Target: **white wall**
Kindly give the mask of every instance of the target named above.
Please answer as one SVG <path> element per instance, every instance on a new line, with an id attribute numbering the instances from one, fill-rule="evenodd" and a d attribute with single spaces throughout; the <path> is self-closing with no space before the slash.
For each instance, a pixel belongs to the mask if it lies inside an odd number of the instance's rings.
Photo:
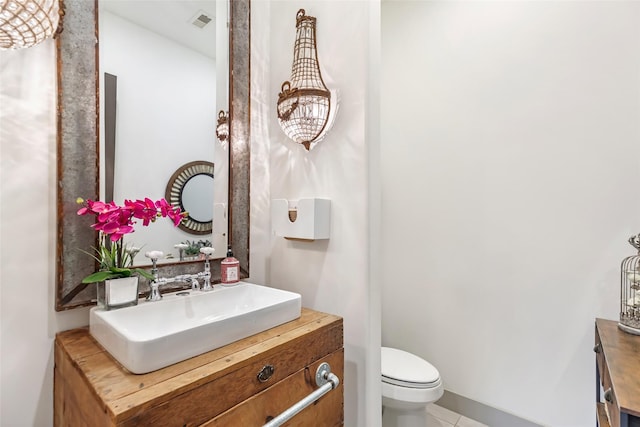
<path id="1" fill-rule="evenodd" d="M 117 76 L 116 164 L 114 186 L 114 200 L 120 204 L 123 200 L 148 197 L 154 200 L 165 197 L 167 183 L 175 171 L 188 162 L 202 160 L 214 162 L 215 196 L 225 203 L 228 183 L 227 153 L 219 144 L 215 135 L 218 108 L 216 98 L 216 61 L 204 55 L 110 13 L 103 11 L 100 15 L 100 73 L 106 72 Z M 143 253 L 149 250 L 158 250 L 178 256 L 175 244 L 189 240 L 212 239 L 211 235 L 197 236 L 173 227 L 168 219 L 160 219 L 158 224 L 148 227 L 136 227 L 136 232 L 124 238 L 134 246 L 145 247 L 138 256 L 138 262 L 149 264 Z M 218 255 L 224 256 L 224 246 Z M 205 204 L 211 198 L 203 198 Z M 207 207 L 213 212 L 213 204 Z"/>
<path id="2" fill-rule="evenodd" d="M 251 275 L 252 281 L 301 293 L 304 306 L 342 316 L 344 320 L 345 362 L 345 425 L 374 427 L 380 423 L 379 364 L 379 307 L 374 282 L 369 279 L 368 166 L 367 133 L 378 124 L 369 122 L 367 105 L 368 89 L 377 85 L 368 73 L 379 43 L 370 41 L 379 29 L 379 23 L 373 19 L 379 7 L 376 2 L 354 1 L 324 1 L 305 4 L 295 1 L 252 2 L 252 94 Z M 328 87 L 340 91 L 340 103 L 335 124 L 324 140 L 309 152 L 285 137 L 277 122 L 275 105 L 282 82 L 290 78 L 297 10 L 304 6 L 308 15 L 317 17 L 317 48 L 324 81 Z M 277 198 L 296 199 L 302 197 L 325 197 L 331 199 L 331 239 L 305 243 L 288 241 L 270 234 L 270 200 Z"/>
<path id="3" fill-rule="evenodd" d="M 0 328 L 0 426 L 51 426 L 53 418 L 53 341 L 56 332 L 88 324 L 88 310 L 81 309 L 58 313 L 54 311 L 56 219 L 55 186 L 56 179 L 55 144 L 55 56 L 54 43 L 50 40 L 32 48 L 15 51 L 0 51 Z"/>
<path id="4" fill-rule="evenodd" d="M 440 371 L 448 390 L 547 426 L 582 427 L 595 423 L 595 388 L 593 336 L 594 317 L 617 318 L 618 270 L 621 258 L 634 253 L 626 238 L 640 231 L 640 198 L 636 197 L 640 178 L 640 18 L 639 2 L 434 2 L 401 1 L 382 3 L 382 122 L 383 254 L 383 343 L 411 350 L 431 361 Z"/>

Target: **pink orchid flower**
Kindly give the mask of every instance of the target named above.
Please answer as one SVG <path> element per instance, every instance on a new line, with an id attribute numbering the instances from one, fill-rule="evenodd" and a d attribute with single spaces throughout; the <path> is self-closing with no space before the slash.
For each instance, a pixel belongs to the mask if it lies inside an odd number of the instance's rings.
<path id="1" fill-rule="evenodd" d="M 179 225 L 184 216 L 179 207 L 173 207 L 163 198 L 155 202 L 148 198 L 142 200 L 125 200 L 124 205 L 119 207 L 114 201 L 107 203 L 99 201 L 87 200 L 84 206 L 77 211 L 77 215 L 95 214 L 97 222 L 91 226 L 96 230 L 106 235 L 109 235 L 110 240 L 114 242 L 119 240 L 126 234 L 134 232 L 135 219 L 142 219 L 142 225 L 146 226 L 155 221 L 157 217 L 169 217 L 175 226 Z"/>
<path id="2" fill-rule="evenodd" d="M 160 215 L 163 217 L 168 217 L 173 220 L 175 226 L 179 225 L 183 218 L 184 218 L 184 214 L 179 207 L 174 207 L 169 204 L 165 199 L 161 199 L 156 202 L 156 206 L 160 211 Z"/>
<path id="3" fill-rule="evenodd" d="M 125 206 L 132 210 L 133 217 L 143 220 L 143 226 L 148 226 L 151 222 L 155 221 L 158 214 L 157 209 L 153 201 L 148 198 L 143 199 L 145 200 L 139 200 L 133 201 L 129 200 L 125 200 Z"/>

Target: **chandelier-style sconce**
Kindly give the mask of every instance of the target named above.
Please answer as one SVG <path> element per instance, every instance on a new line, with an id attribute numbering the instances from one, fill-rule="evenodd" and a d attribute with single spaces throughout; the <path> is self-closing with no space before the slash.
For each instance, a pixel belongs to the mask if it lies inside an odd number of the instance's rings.
<path id="1" fill-rule="evenodd" d="M 217 138 L 224 147 L 229 139 L 229 120 L 228 113 L 223 110 L 220 110 L 217 121 L 216 134 Z"/>
<path id="2" fill-rule="evenodd" d="M 296 18 L 296 37 L 294 47 L 294 56 L 292 68 L 291 79 L 283 83 L 278 97 L 277 112 L 279 123 L 285 134 L 294 141 L 301 144 L 308 150 L 323 137 L 329 127 L 331 107 L 331 95 L 322 78 L 317 55 L 316 38 L 316 17 L 305 16 L 305 9 L 299 9 Z"/>
<path id="3" fill-rule="evenodd" d="M 61 25 L 58 29 L 60 18 L 63 13 L 63 6 L 59 0 L 0 0 L 0 49 L 15 49 L 31 47 L 54 35 L 55 31 L 61 32 Z"/>

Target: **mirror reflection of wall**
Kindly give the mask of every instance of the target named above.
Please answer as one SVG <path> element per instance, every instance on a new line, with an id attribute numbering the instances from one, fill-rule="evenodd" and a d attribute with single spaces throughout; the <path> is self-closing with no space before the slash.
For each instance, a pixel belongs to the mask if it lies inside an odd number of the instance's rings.
<path id="1" fill-rule="evenodd" d="M 103 92 L 104 72 L 117 76 L 117 99 L 115 119 L 115 151 L 113 197 L 118 204 L 124 200 L 148 197 L 154 200 L 165 196 L 165 188 L 174 171 L 184 164 L 196 160 L 215 162 L 218 172 L 215 179 L 198 188 L 207 207 L 198 206 L 201 216 L 214 217 L 214 202 L 227 204 L 227 155 L 217 142 L 215 135 L 217 111 L 226 108 L 227 93 L 218 95 L 216 77 L 221 77 L 226 88 L 227 76 L 217 76 L 219 70 L 227 70 L 227 52 L 216 51 L 216 25 L 219 6 L 215 1 L 172 1 L 162 0 L 130 2 L 114 0 L 100 0 L 100 79 Z M 137 227 L 135 232 L 125 237 L 127 242 L 142 249 L 135 261 L 135 265 L 148 264 L 143 252 L 160 249 L 167 257 L 166 261 L 175 262 L 178 258 L 176 244 L 193 239 L 193 235 L 174 227 L 168 220 L 166 227 Z M 226 236 L 226 212 L 224 222 L 216 217 L 214 234 Z M 101 165 L 101 195 L 105 194 L 105 168 Z M 104 147 L 104 130 L 106 126 L 104 121 L 101 125 L 101 146 Z M 199 237 L 213 241 L 213 235 Z M 226 32 L 226 12 L 222 17 Z"/>
<path id="2" fill-rule="evenodd" d="M 189 180 L 185 186 L 182 197 L 185 208 L 194 219 L 201 222 L 211 221 L 213 217 L 212 212 L 213 201 L 212 192 L 207 191 L 213 187 L 213 178 L 206 175 L 198 175 Z M 212 197 L 206 197 L 210 195 Z"/>

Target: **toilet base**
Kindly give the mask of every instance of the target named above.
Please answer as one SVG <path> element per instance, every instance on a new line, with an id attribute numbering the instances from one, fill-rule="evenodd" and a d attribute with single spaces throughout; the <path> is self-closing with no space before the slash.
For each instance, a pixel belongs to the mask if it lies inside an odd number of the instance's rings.
<path id="1" fill-rule="evenodd" d="M 421 408 L 409 410 L 400 410 L 389 407 L 383 407 L 382 423 L 382 427 L 428 427 L 433 424 L 429 423 L 429 417 L 426 411 L 426 406 Z"/>

